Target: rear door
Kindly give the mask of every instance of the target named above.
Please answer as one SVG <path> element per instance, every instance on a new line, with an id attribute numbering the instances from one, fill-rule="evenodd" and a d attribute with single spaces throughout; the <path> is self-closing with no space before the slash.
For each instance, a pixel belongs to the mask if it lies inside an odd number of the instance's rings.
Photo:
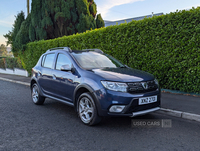
<path id="1" fill-rule="evenodd" d="M 55 57 L 55 53 L 51 53 L 44 55 L 42 59 L 41 68 L 41 69 L 38 74 L 38 77 L 39 81 L 38 79 L 39 84 L 41 87 L 41 88 L 45 94 L 52 95 L 53 92 L 52 83 L 53 78 L 52 73 L 52 69 L 54 62 Z"/>

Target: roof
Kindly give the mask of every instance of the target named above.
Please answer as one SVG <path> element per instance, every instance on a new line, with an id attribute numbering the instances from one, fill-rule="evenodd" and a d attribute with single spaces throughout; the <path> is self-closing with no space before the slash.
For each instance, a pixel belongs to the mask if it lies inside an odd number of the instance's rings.
<path id="1" fill-rule="evenodd" d="M 128 23 L 134 20 L 141 20 L 145 18 L 146 17 L 147 18 L 151 18 L 153 16 L 160 16 L 164 14 L 162 13 L 156 13 L 158 14 L 154 14 L 143 16 L 132 18 L 125 19 L 116 21 L 109 21 L 105 20 L 104 19 L 105 27 L 113 25 L 117 25 L 115 24 L 118 23 L 118 25 L 126 22 Z"/>

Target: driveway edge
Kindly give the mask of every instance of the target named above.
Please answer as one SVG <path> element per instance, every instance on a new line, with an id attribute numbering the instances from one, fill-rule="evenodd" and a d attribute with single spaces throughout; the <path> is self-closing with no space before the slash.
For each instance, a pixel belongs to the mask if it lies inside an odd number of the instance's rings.
<path id="1" fill-rule="evenodd" d="M 200 122 L 200 115 L 196 114 L 194 114 L 186 112 L 178 111 L 170 109 L 166 109 L 162 108 L 158 111 L 156 112 L 158 113 L 167 114 L 168 115 L 181 118 L 189 120 L 191 120 L 195 121 Z"/>
<path id="2" fill-rule="evenodd" d="M 30 86 L 30 84 L 26 82 L 17 81 L 4 78 L 0 77 L 0 80 L 2 80 L 6 81 L 20 84 L 28 86 Z"/>

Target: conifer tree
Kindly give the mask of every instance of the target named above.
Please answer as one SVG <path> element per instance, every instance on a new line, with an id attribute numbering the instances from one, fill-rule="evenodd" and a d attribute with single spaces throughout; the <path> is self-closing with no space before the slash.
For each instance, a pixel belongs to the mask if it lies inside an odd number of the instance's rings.
<path id="1" fill-rule="evenodd" d="M 18 46 L 18 44 L 15 39 L 16 39 L 18 33 L 20 29 L 22 22 L 26 21 L 25 20 L 25 16 L 23 11 L 21 11 L 21 12 L 17 14 L 16 19 L 14 23 L 12 31 L 9 31 L 9 33 L 3 36 L 8 39 L 7 44 L 7 45 L 11 44 L 13 54 L 15 55 L 13 56 L 17 56 L 17 52 L 19 51 Z"/>
<path id="2" fill-rule="evenodd" d="M 97 15 L 96 24 L 97 28 L 105 27 L 105 24 L 100 14 Z"/>
<path id="3" fill-rule="evenodd" d="M 31 19 L 31 23 L 29 26 L 29 36 L 31 41 L 45 39 L 51 39 L 64 36 L 65 35 L 70 35 L 79 32 L 79 33 L 84 32 L 87 30 L 89 30 L 97 28 L 97 24 L 96 24 L 98 21 L 98 28 L 103 27 L 104 27 L 103 20 L 100 14 L 97 17 L 97 21 L 96 18 L 97 10 L 95 2 L 92 0 L 34 0 L 33 2 L 32 0 Z"/>
<path id="4" fill-rule="evenodd" d="M 13 26 L 13 30 L 3 36 L 8 39 L 7 44 L 11 44 L 12 50 L 15 56 L 17 56 L 17 53 L 24 50 L 27 43 L 31 41 L 52 39 L 59 37 L 71 35 L 77 33 L 85 32 L 87 30 L 104 27 L 104 22 L 100 14 L 97 15 L 97 6 L 93 0 L 32 0 L 31 7 L 31 12 L 26 19 L 23 12 L 19 13 L 16 17 L 15 22 Z"/>
<path id="5" fill-rule="evenodd" d="M 17 34 L 14 42 L 16 44 L 16 48 L 19 50 L 25 50 L 25 46 L 29 41 L 30 43 L 29 34 L 29 26 L 31 22 L 31 14 L 29 14 L 25 21 L 23 21 Z"/>

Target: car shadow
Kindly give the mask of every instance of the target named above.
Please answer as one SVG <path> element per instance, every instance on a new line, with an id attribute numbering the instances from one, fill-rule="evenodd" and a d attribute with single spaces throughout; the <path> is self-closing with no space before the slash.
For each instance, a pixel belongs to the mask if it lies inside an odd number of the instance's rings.
<path id="1" fill-rule="evenodd" d="M 145 119 L 143 120 L 154 119 L 158 119 L 158 118 L 155 113 L 151 113 L 145 115 L 134 117 L 103 117 L 101 122 L 98 124 L 94 126 L 91 126 L 92 130 L 94 128 L 100 129 L 109 128 L 113 129 L 114 128 L 119 128 L 119 127 L 124 129 L 128 129 L 132 128 L 131 125 L 132 120 L 140 120 Z M 52 99 L 46 99 L 45 103 L 43 104 L 42 107 L 48 110 L 52 110 L 57 113 L 55 114 L 60 114 L 64 115 L 69 118 L 78 119 L 76 120 L 80 126 L 84 126 L 88 127 L 88 126 L 83 124 L 78 117 L 77 113 L 75 111 L 74 107 L 69 106 L 65 104 Z"/>

